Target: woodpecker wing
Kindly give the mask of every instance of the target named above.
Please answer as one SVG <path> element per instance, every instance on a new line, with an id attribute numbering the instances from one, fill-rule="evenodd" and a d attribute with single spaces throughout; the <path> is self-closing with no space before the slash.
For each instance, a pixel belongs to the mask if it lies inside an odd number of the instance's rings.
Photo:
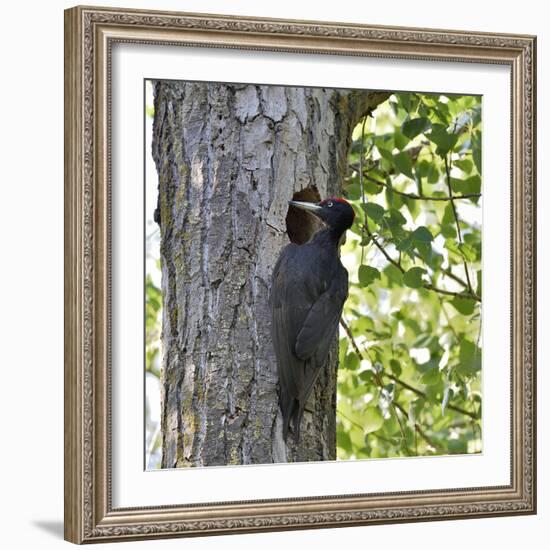
<path id="1" fill-rule="evenodd" d="M 312 305 L 311 298 L 302 292 L 302 286 L 296 284 L 296 280 L 302 281 L 305 275 L 297 271 L 300 263 L 295 256 L 299 253 L 297 244 L 289 244 L 283 251 L 274 269 L 270 299 L 272 316 L 272 337 L 278 363 L 282 404 L 298 398 L 304 385 L 304 369 L 303 360 L 299 359 L 294 353 L 297 336 L 300 331 Z"/>
<path id="2" fill-rule="evenodd" d="M 291 243 L 282 252 L 273 272 L 272 286 L 270 298 L 272 317 L 272 337 L 277 359 L 279 373 L 281 409 L 283 413 L 284 437 L 286 438 L 290 420 L 293 420 L 295 437 L 299 437 L 299 425 L 304 406 L 320 371 L 325 362 L 336 331 L 344 302 L 347 296 L 348 285 L 347 272 L 341 265 L 330 282 L 320 279 L 319 274 L 311 268 L 311 263 L 304 257 L 312 251 Z"/>
<path id="3" fill-rule="evenodd" d="M 295 349 L 296 356 L 304 361 L 314 358 L 316 363 L 321 367 L 327 355 L 334 336 L 337 330 L 344 303 L 348 294 L 348 282 L 347 271 L 343 268 L 332 282 L 328 289 L 322 294 L 312 306 L 297 337 Z"/>

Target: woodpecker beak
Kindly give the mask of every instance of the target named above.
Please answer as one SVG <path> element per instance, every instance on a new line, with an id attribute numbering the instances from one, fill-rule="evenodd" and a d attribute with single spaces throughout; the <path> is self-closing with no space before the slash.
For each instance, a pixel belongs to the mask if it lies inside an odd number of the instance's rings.
<path id="1" fill-rule="evenodd" d="M 289 205 L 296 207 L 301 209 L 310 211 L 315 214 L 316 214 L 324 209 L 316 203 L 300 201 L 289 201 Z"/>

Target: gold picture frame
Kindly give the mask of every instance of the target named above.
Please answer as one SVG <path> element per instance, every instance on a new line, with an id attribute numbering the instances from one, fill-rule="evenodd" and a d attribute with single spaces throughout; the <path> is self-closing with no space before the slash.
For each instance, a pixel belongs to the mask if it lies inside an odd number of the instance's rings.
<path id="1" fill-rule="evenodd" d="M 536 211 L 536 114 L 536 38 L 532 36 L 388 27 L 104 8 L 76 7 L 65 11 L 65 490 L 65 539 L 77 543 L 330 527 L 536 513 Z M 152 506 L 144 508 L 113 509 L 111 501 L 110 426 L 110 290 L 110 123 L 111 47 L 116 41 L 271 51 L 500 64 L 511 68 L 512 158 L 511 172 L 512 190 L 512 271 L 511 483 L 505 486 L 374 494 L 215 503 L 206 505 Z"/>

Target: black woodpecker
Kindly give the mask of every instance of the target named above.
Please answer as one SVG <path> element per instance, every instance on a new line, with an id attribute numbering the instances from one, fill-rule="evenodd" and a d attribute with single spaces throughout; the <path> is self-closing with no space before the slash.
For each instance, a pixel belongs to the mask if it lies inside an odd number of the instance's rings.
<path id="1" fill-rule="evenodd" d="M 337 331 L 343 306 L 348 294 L 348 273 L 339 259 L 339 246 L 342 235 L 353 225 L 354 211 L 346 200 L 338 198 L 329 198 L 318 203 L 290 201 L 290 205 L 311 212 L 324 222 L 324 226 L 304 245 L 288 244 L 282 251 L 273 271 L 270 304 L 272 319 L 272 336 L 278 367 L 280 390 L 280 405 L 283 417 L 283 437 L 286 442 L 290 426 L 295 440 L 299 442 L 301 421 L 305 405 L 320 371 L 326 362 L 329 350 Z"/>

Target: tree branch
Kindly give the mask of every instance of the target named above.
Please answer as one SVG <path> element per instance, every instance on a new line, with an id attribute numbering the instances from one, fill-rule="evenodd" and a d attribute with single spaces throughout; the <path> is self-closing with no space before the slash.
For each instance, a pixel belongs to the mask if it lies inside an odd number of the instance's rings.
<path id="1" fill-rule="evenodd" d="M 421 390 L 411 385 L 395 376 L 384 371 L 384 375 L 408 390 L 423 398 L 427 398 L 427 395 Z M 364 355 L 359 348 L 349 327 L 343 318 L 341 318 L 340 323 L 346 333 L 346 334 L 356 353 L 361 360 L 365 359 Z M 447 404 L 447 408 L 454 410 L 454 411 L 469 417 L 474 420 L 478 420 L 476 414 L 451 404 Z M 402 412 L 407 415 L 409 414 L 402 408 Z M 382 388 L 384 382 L 380 381 Z M 375 377 L 378 375 L 375 371 Z"/>
<path id="2" fill-rule="evenodd" d="M 448 314 L 444 306 L 444 302 L 440 297 L 440 306 L 445 318 L 446 319 L 448 328 L 450 329 L 454 336 L 457 343 L 461 341 L 460 340 L 457 333 L 454 328 L 451 322 Z"/>
<path id="3" fill-rule="evenodd" d="M 421 390 L 412 386 L 409 384 L 391 374 L 384 372 L 384 375 L 410 391 L 423 398 L 427 398 L 426 394 Z M 451 404 L 447 404 L 447 408 L 464 415 L 469 417 L 474 420 L 477 420 L 476 414 Z"/>
<path id="4" fill-rule="evenodd" d="M 481 298 L 474 293 L 470 287 L 468 293 L 455 292 L 446 290 L 429 283 L 424 283 L 423 288 L 442 294 L 457 297 L 470 298 L 481 303 Z M 370 230 L 366 222 L 364 226 L 368 236 L 372 239 L 372 241 L 382 253 L 388 261 L 400 270 L 403 274 L 407 271 L 398 262 L 393 259 L 379 242 L 374 234 Z M 451 275 L 450 274 L 451 278 L 456 278 Z M 462 282 L 459 279 L 458 282 Z"/>
<path id="5" fill-rule="evenodd" d="M 466 282 L 452 272 L 450 267 L 446 269 L 441 269 L 442 273 L 455 281 L 468 290 L 468 286 Z"/>
<path id="6" fill-rule="evenodd" d="M 418 423 L 415 423 L 415 429 L 424 440 L 432 447 L 438 451 L 442 451 L 442 448 L 429 437 L 420 426 Z"/>
<path id="7" fill-rule="evenodd" d="M 362 360 L 364 359 L 364 355 L 363 354 L 356 343 L 353 335 L 351 332 L 351 330 L 343 318 L 340 319 L 340 323 L 353 347 L 358 357 Z"/>
<path id="8" fill-rule="evenodd" d="M 471 193 L 459 195 L 454 195 L 452 198 L 448 197 L 437 197 L 420 194 L 407 193 L 402 191 L 397 190 L 391 186 L 391 190 L 398 195 L 415 200 L 438 201 L 450 201 L 462 199 L 478 198 L 481 197 L 481 193 Z M 367 174 L 355 165 L 353 164 L 348 165 L 356 172 L 360 175 L 362 173 L 364 178 L 373 183 L 382 187 L 390 188 L 390 186 L 385 182 L 378 180 Z"/>

